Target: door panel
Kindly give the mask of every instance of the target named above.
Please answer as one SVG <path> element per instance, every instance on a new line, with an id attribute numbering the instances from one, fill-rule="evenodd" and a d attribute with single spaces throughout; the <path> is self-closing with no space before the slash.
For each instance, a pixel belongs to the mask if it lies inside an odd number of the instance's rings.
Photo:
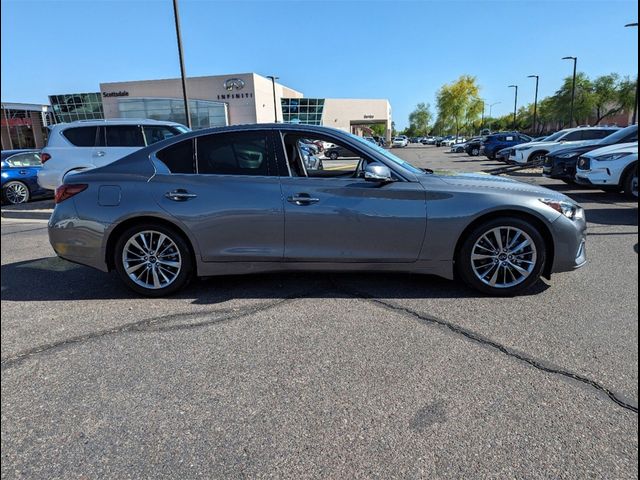
<path id="1" fill-rule="evenodd" d="M 418 183 L 400 181 L 384 185 L 355 178 L 321 178 L 283 177 L 281 180 L 285 207 L 285 260 L 294 261 L 359 262 L 413 262 L 419 257 L 426 228 L 426 196 L 423 187 Z"/>
<path id="2" fill-rule="evenodd" d="M 223 261 L 282 261 L 284 244 L 284 216 L 280 186 L 278 177 L 263 177 L 219 175 L 173 174 L 156 174 L 151 181 L 154 198 L 160 207 L 175 217 L 187 227 L 197 240 L 203 262 Z"/>

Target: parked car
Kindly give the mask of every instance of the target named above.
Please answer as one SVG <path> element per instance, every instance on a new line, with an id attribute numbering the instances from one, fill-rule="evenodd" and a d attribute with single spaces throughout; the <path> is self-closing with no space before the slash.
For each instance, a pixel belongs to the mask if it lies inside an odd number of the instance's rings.
<path id="1" fill-rule="evenodd" d="M 501 150 L 500 150 L 494 154 L 495 160 L 498 161 L 507 163 L 511 151 L 511 147 L 508 147 Z"/>
<path id="2" fill-rule="evenodd" d="M 486 136 L 482 143 L 481 151 L 486 157 L 492 160 L 496 160 L 496 153 L 499 151 L 509 147 L 513 147 L 520 144 L 531 142 L 531 137 L 517 132 L 499 132 Z"/>
<path id="3" fill-rule="evenodd" d="M 362 137 L 366 140 L 370 141 L 372 143 L 377 144 L 377 142 L 374 137 L 368 136 L 364 137 Z"/>
<path id="4" fill-rule="evenodd" d="M 627 198 L 638 201 L 638 141 L 632 143 L 616 144 L 593 150 L 580 156 L 577 163 L 576 182 L 582 185 L 596 186 L 606 191 L 623 191 Z"/>
<path id="5" fill-rule="evenodd" d="M 56 205 L 48 224 L 50 242 L 58 256 L 105 271 L 116 270 L 124 283 L 138 293 L 151 296 L 169 295 L 185 286 L 192 277 L 283 270 L 381 270 L 433 274 L 452 279 L 456 275 L 472 287 L 488 295 L 514 295 L 529 289 L 543 275 L 548 278 L 554 272 L 571 271 L 585 264 L 586 223 L 583 209 L 566 195 L 538 186 L 493 176 L 440 174 L 420 169 L 357 136 L 326 127 L 286 124 L 256 124 L 196 131 L 143 148 L 112 164 L 68 176 L 56 192 Z M 326 139 L 357 154 L 360 159 L 353 172 L 324 171 L 314 175 L 304 171 L 291 142 L 300 137 Z"/>
<path id="6" fill-rule="evenodd" d="M 421 143 L 424 145 L 434 145 L 437 138 L 429 136 L 422 139 Z"/>
<path id="7" fill-rule="evenodd" d="M 408 142 L 406 138 L 404 137 L 394 137 L 392 141 L 391 147 L 394 148 L 394 147 L 398 147 L 402 148 L 407 146 Z"/>
<path id="8" fill-rule="evenodd" d="M 443 137 L 438 137 L 435 144 L 438 148 L 439 147 L 443 146 L 444 142 L 451 140 L 451 139 L 455 137 L 452 135 L 448 135 Z"/>
<path id="9" fill-rule="evenodd" d="M 53 196 L 53 191 L 41 188 L 37 182 L 37 173 L 41 168 L 40 156 L 39 150 L 31 149 L 2 150 L 0 163 L 1 177 L 2 202 L 10 204 L 19 204 L 28 202 L 32 199 L 39 197 L 49 196 Z"/>
<path id="10" fill-rule="evenodd" d="M 459 136 L 457 137 L 455 136 L 451 136 L 451 138 L 445 139 L 441 141 L 441 146 L 450 147 L 455 144 L 458 143 L 463 143 L 466 141 L 464 137 Z"/>
<path id="11" fill-rule="evenodd" d="M 539 142 L 532 142 L 513 148 L 509 157 L 509 161 L 515 163 L 522 164 L 530 162 L 542 162 L 545 156 L 563 148 L 570 147 L 593 144 L 620 129 L 617 127 L 578 127 L 560 131 L 548 137 L 543 141 Z"/>
<path id="12" fill-rule="evenodd" d="M 481 152 L 482 144 L 484 137 L 477 137 L 466 142 L 464 151 L 470 156 L 479 156 Z"/>
<path id="13" fill-rule="evenodd" d="M 482 139 L 479 137 L 475 137 L 471 139 L 469 139 L 469 140 L 456 143 L 451 146 L 451 152 L 454 153 L 461 153 L 465 152 L 466 149 L 468 144 L 474 142 L 479 141 Z"/>
<path id="14" fill-rule="evenodd" d="M 566 183 L 575 183 L 576 165 L 579 157 L 589 152 L 606 146 L 627 143 L 638 142 L 638 125 L 632 125 L 623 129 L 617 131 L 593 144 L 574 147 L 563 148 L 545 156 L 543 167 L 543 174 L 545 177 L 562 180 Z"/>
<path id="15" fill-rule="evenodd" d="M 353 152 L 349 149 L 339 145 L 335 145 L 325 150 L 324 156 L 332 160 L 336 160 L 339 158 L 353 158 Z"/>
<path id="16" fill-rule="evenodd" d="M 54 189 L 61 184 L 63 179 L 67 174 L 106 165 L 127 155 L 143 147 L 188 131 L 186 127 L 177 123 L 152 120 L 120 119 L 111 120 L 84 120 L 53 125 L 50 130 L 47 145 L 41 151 L 42 168 L 38 173 L 38 183 L 43 188 Z"/>

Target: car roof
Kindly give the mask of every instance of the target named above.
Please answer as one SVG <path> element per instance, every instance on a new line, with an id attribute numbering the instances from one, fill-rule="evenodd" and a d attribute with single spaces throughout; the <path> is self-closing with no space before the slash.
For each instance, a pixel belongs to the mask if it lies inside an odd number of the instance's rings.
<path id="1" fill-rule="evenodd" d="M 83 126 L 121 125 L 130 125 L 132 124 L 137 125 L 141 124 L 146 125 L 162 125 L 183 126 L 182 124 L 169 121 L 163 121 L 151 119 L 114 118 L 112 119 L 103 119 L 81 120 L 65 123 L 59 123 L 52 126 L 52 128 L 69 128 Z"/>

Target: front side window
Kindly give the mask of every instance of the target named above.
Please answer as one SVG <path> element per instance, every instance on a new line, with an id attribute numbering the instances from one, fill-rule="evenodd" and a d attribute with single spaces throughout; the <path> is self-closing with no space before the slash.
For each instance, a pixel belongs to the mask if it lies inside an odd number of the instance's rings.
<path id="1" fill-rule="evenodd" d="M 106 146 L 111 147 L 144 147 L 144 141 L 140 127 L 137 125 L 114 125 L 105 127 L 106 133 Z"/>
<path id="2" fill-rule="evenodd" d="M 96 133 L 98 127 L 94 126 L 89 126 L 85 127 L 80 127 L 70 128 L 63 131 L 62 134 L 71 144 L 77 147 L 94 147 L 96 142 Z"/>
<path id="3" fill-rule="evenodd" d="M 196 145 L 198 173 L 203 174 L 269 176 L 268 163 L 268 149 L 267 134 L 259 132 L 247 132 L 234 134 L 216 134 L 197 137 Z"/>
<path id="4" fill-rule="evenodd" d="M 156 153 L 156 157 L 165 164 L 171 173 L 176 174 L 194 174 L 195 171 L 193 139 L 188 139 L 165 148 Z"/>
<path id="5" fill-rule="evenodd" d="M 574 131 L 569 133 L 562 138 L 560 139 L 563 141 L 578 141 L 583 139 L 583 132 L 581 131 Z"/>

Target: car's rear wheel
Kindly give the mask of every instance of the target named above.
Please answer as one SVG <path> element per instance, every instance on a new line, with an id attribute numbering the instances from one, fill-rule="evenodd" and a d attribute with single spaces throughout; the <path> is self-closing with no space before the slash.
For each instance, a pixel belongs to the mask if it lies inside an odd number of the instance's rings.
<path id="1" fill-rule="evenodd" d="M 116 245 L 114 262 L 117 271 L 124 283 L 130 288 L 138 293 L 148 296 L 159 297 L 171 294 L 183 288 L 191 280 L 193 273 L 193 263 L 188 243 L 181 234 L 170 228 L 155 224 L 143 224 L 127 229 L 119 238 Z"/>
<path id="2" fill-rule="evenodd" d="M 546 258 L 546 246 L 542 236 L 535 226 L 525 220 L 514 217 L 504 217 L 490 220 L 476 227 L 464 240 L 456 260 L 456 265 L 459 275 L 469 286 L 489 295 L 500 296 L 511 296 L 525 291 L 539 280 Z"/>
<path id="3" fill-rule="evenodd" d="M 628 199 L 633 200 L 638 200 L 638 178 L 637 165 L 627 172 L 623 181 L 623 186 L 624 194 Z"/>
<path id="4" fill-rule="evenodd" d="M 339 159 L 338 158 L 338 154 L 335 152 L 331 152 L 329 156 L 330 159 L 333 160 Z"/>
<path id="5" fill-rule="evenodd" d="M 30 198 L 30 191 L 27 185 L 22 182 L 18 181 L 10 181 L 3 187 L 2 191 L 2 195 L 3 199 L 6 203 L 13 204 L 18 204 L 27 203 Z"/>
<path id="6" fill-rule="evenodd" d="M 470 155 L 473 156 L 479 156 L 480 154 L 480 149 L 477 147 L 475 147 L 471 149 L 471 151 Z"/>

